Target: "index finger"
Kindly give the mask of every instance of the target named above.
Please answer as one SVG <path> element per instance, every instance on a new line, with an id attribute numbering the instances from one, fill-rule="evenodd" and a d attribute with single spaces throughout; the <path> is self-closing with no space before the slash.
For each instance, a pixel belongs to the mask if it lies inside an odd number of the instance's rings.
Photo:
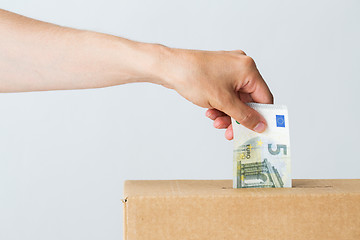
<path id="1" fill-rule="evenodd" d="M 274 100 L 273 96 L 268 86 L 257 69 L 255 69 L 254 76 L 253 76 L 255 84 L 254 88 L 252 92 L 250 92 L 250 95 L 254 101 L 258 103 L 269 104 L 273 104 Z"/>

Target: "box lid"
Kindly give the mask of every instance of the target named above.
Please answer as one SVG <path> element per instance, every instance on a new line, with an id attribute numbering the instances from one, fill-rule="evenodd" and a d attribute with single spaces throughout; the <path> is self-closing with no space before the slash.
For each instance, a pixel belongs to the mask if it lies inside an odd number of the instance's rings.
<path id="1" fill-rule="evenodd" d="M 326 194 L 342 194 L 346 193 L 351 194 L 360 194 L 360 179 L 294 179 L 292 188 L 264 188 L 232 189 L 232 180 L 129 180 L 125 181 L 124 193 L 124 197 L 134 197 L 138 196 L 145 197 L 172 196 L 198 196 L 231 195 L 235 196 L 240 195 L 242 196 L 247 195 L 293 195 Z"/>

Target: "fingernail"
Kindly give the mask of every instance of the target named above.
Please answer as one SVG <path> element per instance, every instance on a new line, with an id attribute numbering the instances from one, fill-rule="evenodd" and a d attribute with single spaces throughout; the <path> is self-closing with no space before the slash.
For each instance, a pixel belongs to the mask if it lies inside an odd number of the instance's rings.
<path id="1" fill-rule="evenodd" d="M 210 118 L 211 114 L 208 110 L 206 113 L 206 117 Z"/>
<path id="2" fill-rule="evenodd" d="M 253 130 L 256 132 L 261 133 L 265 131 L 266 127 L 266 126 L 263 122 L 259 122 L 254 128 Z"/>

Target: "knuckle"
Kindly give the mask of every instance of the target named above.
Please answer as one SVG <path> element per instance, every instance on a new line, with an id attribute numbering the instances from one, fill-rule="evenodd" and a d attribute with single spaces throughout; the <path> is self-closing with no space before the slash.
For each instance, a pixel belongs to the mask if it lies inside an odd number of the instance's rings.
<path id="1" fill-rule="evenodd" d="M 243 59 L 243 63 L 247 66 L 252 66 L 250 67 L 255 66 L 255 62 L 254 59 L 248 56 L 244 56 Z"/>
<path id="2" fill-rule="evenodd" d="M 245 55 L 246 57 L 246 53 L 242 50 L 235 50 L 234 52 L 238 53 L 242 55 Z"/>

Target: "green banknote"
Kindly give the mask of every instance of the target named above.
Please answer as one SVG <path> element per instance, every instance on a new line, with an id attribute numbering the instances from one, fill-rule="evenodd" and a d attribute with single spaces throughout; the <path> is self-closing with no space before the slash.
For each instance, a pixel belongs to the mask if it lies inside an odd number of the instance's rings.
<path id="1" fill-rule="evenodd" d="M 233 188 L 272 188 L 291 187 L 291 171 L 290 148 L 289 131 L 288 112 L 286 106 L 282 106 L 269 104 L 263 104 L 249 103 L 248 105 L 260 113 L 266 119 L 268 126 L 265 132 L 260 134 L 246 128 L 233 119 L 232 121 L 234 136 L 233 177 Z"/>

